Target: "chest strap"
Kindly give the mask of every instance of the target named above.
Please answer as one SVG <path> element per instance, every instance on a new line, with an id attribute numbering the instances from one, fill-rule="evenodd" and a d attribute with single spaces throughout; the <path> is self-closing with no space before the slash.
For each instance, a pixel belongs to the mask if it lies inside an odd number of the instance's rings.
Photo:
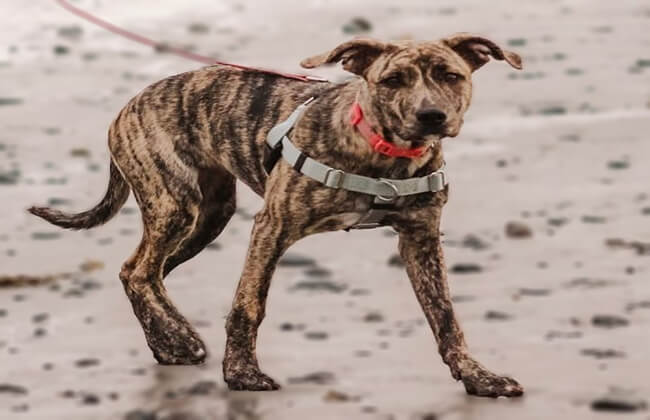
<path id="1" fill-rule="evenodd" d="M 360 222 L 359 227 L 377 227 L 381 221 L 373 217 L 366 221 L 374 209 L 383 211 L 382 218 L 389 210 L 390 204 L 400 197 L 430 192 L 438 192 L 444 190 L 448 183 L 444 166 L 438 170 L 425 176 L 402 179 L 374 178 L 345 172 L 316 161 L 305 154 L 292 143 L 288 136 L 293 127 L 313 98 L 311 98 L 306 102 L 299 106 L 288 118 L 271 129 L 267 136 L 268 153 L 265 160 L 265 168 L 268 174 L 281 155 L 295 170 L 331 188 L 346 190 L 376 196 L 368 214 Z M 368 222 L 372 226 L 360 226 Z"/>

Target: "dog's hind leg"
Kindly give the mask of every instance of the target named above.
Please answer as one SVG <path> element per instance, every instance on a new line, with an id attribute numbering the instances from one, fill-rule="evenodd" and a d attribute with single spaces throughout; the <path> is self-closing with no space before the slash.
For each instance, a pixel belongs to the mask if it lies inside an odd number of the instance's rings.
<path id="1" fill-rule="evenodd" d="M 200 364 L 206 357 L 205 347 L 197 333 L 175 307 L 169 298 L 162 281 L 164 264 L 167 259 L 192 232 L 199 217 L 199 204 L 201 200 L 201 194 L 195 182 L 184 182 L 180 177 L 150 185 L 147 193 L 138 189 L 133 189 L 141 209 L 144 226 L 143 238 L 135 253 L 125 262 L 120 273 L 120 277 L 135 314 L 142 326 L 148 344 L 158 362 L 162 364 Z"/>
<path id="2" fill-rule="evenodd" d="M 192 232 L 166 261 L 164 266 L 163 277 L 167 276 L 174 268 L 195 256 L 209 244 L 222 232 L 234 213 L 236 208 L 235 185 L 235 178 L 223 168 L 209 170 L 204 169 L 199 172 L 198 180 L 202 196 L 197 222 Z"/>
<path id="3" fill-rule="evenodd" d="M 258 391 L 280 389 L 275 381 L 260 370 L 256 355 L 256 343 L 257 331 L 264 317 L 266 300 L 271 280 L 277 261 L 294 240 L 289 233 L 291 222 L 282 217 L 284 206 L 273 206 L 268 203 L 256 216 L 245 265 L 235 296 L 232 309 L 228 317 L 226 326 L 227 340 L 223 366 L 224 378 L 230 389 Z"/>

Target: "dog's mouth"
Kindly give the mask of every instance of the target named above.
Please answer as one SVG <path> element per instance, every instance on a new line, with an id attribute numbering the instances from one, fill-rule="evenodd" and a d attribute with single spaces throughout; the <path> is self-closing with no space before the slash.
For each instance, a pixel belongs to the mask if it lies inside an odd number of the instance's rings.
<path id="1" fill-rule="evenodd" d="M 403 126 L 393 133 L 387 132 L 385 137 L 388 141 L 395 142 L 396 137 L 400 140 L 411 143 L 415 147 L 426 145 L 443 138 L 447 136 L 447 127 L 444 125 L 437 127 L 422 127 L 420 124 L 409 127 L 410 126 Z"/>
<path id="2" fill-rule="evenodd" d="M 382 130 L 382 134 L 385 140 L 398 146 L 410 148 L 414 149 L 429 146 L 447 136 L 446 127 L 441 127 L 437 130 L 423 130 L 421 126 L 407 127 L 409 126 L 403 126 L 398 129 L 392 130 L 385 128 Z"/>
<path id="3" fill-rule="evenodd" d="M 415 133 L 404 133 L 407 135 L 401 136 L 400 134 L 399 138 L 404 141 L 411 143 L 413 147 L 419 147 L 431 144 L 432 142 L 437 141 L 446 136 L 442 133 L 430 133 L 424 134 L 420 132 Z"/>

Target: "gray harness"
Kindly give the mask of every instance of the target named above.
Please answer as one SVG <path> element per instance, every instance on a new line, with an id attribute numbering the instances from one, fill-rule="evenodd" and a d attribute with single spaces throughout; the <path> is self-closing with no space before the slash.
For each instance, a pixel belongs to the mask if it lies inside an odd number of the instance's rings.
<path id="1" fill-rule="evenodd" d="M 350 229 L 366 229 L 382 226 L 382 221 L 388 212 L 395 211 L 392 204 L 400 197 L 430 192 L 438 192 L 444 190 L 448 182 L 445 175 L 444 166 L 438 170 L 426 176 L 403 179 L 374 178 L 348 173 L 321 163 L 307 156 L 292 143 L 288 135 L 300 117 L 314 98 L 310 99 L 298 106 L 286 120 L 276 125 L 269 131 L 266 141 L 269 149 L 264 164 L 266 170 L 269 174 L 280 156 L 286 160 L 295 170 L 331 188 L 346 190 L 376 196 L 368 212 Z"/>

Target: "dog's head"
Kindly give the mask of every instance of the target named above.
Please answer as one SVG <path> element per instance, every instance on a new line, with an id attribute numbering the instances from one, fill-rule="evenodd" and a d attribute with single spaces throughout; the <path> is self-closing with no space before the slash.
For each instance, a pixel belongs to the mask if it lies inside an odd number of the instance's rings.
<path id="1" fill-rule="evenodd" d="M 435 42 L 406 42 L 386 43 L 371 39 L 357 39 L 343 43 L 329 52 L 303 60 L 301 65 L 307 69 L 330 63 L 342 62 L 343 68 L 362 77 L 365 81 L 358 98 L 363 110 L 373 118 L 383 129 L 387 140 L 398 143 L 402 140 L 417 146 L 446 136 L 453 137 L 457 135 L 463 122 L 463 116 L 469 105 L 472 91 L 471 74 L 490 60 L 490 56 L 498 60 L 504 60 L 514 68 L 522 69 L 521 59 L 517 54 L 503 50 L 492 41 L 475 35 L 461 33 Z"/>

